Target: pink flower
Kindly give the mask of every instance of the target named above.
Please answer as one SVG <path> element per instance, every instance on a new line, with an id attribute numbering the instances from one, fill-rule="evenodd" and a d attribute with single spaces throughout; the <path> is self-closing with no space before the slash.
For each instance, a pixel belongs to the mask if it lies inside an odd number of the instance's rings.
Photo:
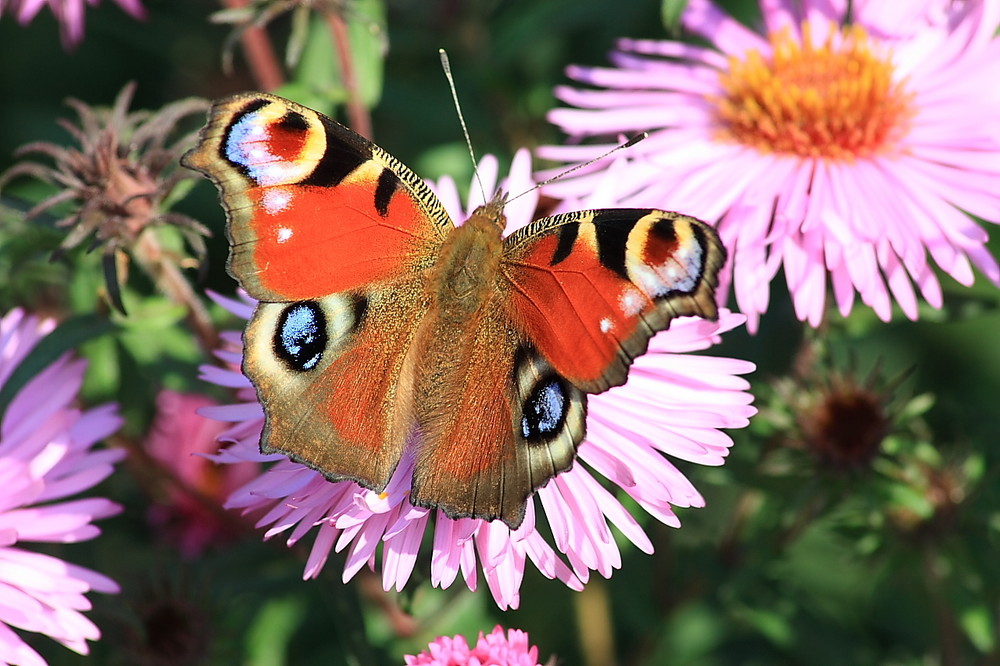
<path id="1" fill-rule="evenodd" d="M 568 75 L 592 88 L 559 87 L 556 95 L 573 107 L 553 110 L 549 117 L 577 142 L 588 136 L 616 137 L 648 129 L 650 137 L 627 152 L 632 162 L 620 174 L 617 195 L 623 205 L 657 206 L 715 222 L 732 258 L 729 279 L 752 331 L 767 308 L 771 281 L 782 268 L 798 317 L 816 327 L 825 315 L 828 279 L 838 311 L 847 316 L 857 295 L 885 321 L 891 318 L 893 300 L 909 319 L 918 318 L 918 293 L 935 309 L 942 306 L 942 291 L 928 257 L 961 284 L 973 283 L 973 266 L 1000 285 L 1000 268 L 985 246 L 987 234 L 969 215 L 1000 221 L 1000 69 L 1000 40 L 993 39 L 1000 5 L 994 2 L 827 2 L 813 0 L 761 2 L 764 35 L 743 26 L 707 0 L 691 0 L 681 18 L 685 27 L 715 45 L 711 48 L 671 41 L 621 40 L 612 58 L 614 68 L 571 67 Z M 604 167 L 595 164 L 547 187 L 548 194 L 565 199 L 591 192 Z M 606 146 L 577 145 L 541 149 L 542 156 L 575 163 L 606 150 Z"/>
<path id="2" fill-rule="evenodd" d="M 426 650 L 415 656 L 408 655 L 404 657 L 406 666 L 540 666 L 538 659 L 538 647 L 529 645 L 527 633 L 516 629 L 510 629 L 505 633 L 498 624 L 488 636 L 480 632 L 475 647 L 471 649 L 463 636 L 459 635 L 452 638 L 442 636 L 431 642 Z"/>
<path id="3" fill-rule="evenodd" d="M 13 629 L 45 634 L 79 654 L 88 654 L 87 640 L 99 639 L 99 629 L 80 612 L 92 607 L 84 594 L 91 590 L 108 593 L 118 592 L 118 585 L 101 574 L 18 546 L 29 542 L 72 543 L 92 539 L 100 533 L 93 521 L 117 514 L 122 507 L 104 498 L 65 499 L 99 483 L 113 472 L 113 464 L 125 455 L 121 450 L 93 450 L 96 443 L 114 433 L 123 424 L 114 404 L 83 411 L 72 405 L 82 383 L 85 363 L 65 355 L 26 383 L 11 401 L 0 425 L 0 662 L 32 666 L 46 663 Z M 16 309 L 0 319 L 0 387 L 9 380 L 13 371 L 34 345 L 53 327 Z"/>
<path id="4" fill-rule="evenodd" d="M 723 310 L 717 323 L 689 317 L 674 321 L 671 329 L 651 339 L 648 353 L 636 359 L 626 385 L 589 398 L 588 433 L 573 467 L 550 481 L 527 502 L 525 521 L 513 532 L 504 522 L 447 518 L 442 512 L 415 507 L 407 501 L 414 461 L 404 456 L 384 493 L 378 494 L 349 481 L 329 482 L 321 474 L 278 455 L 261 455 L 258 444 L 264 415 L 249 381 L 237 371 L 241 359 L 239 333 L 227 336 L 229 349 L 219 354 L 234 369 L 203 368 L 206 381 L 237 389 L 241 404 L 203 409 L 202 414 L 235 424 L 219 438 L 230 444 L 214 458 L 225 464 L 249 461 L 274 463 L 265 473 L 233 494 L 225 506 L 246 510 L 267 510 L 257 525 L 266 526 L 265 539 L 284 533 L 290 546 L 316 527 L 317 533 L 303 576 L 317 577 L 331 550 L 348 551 L 343 580 L 350 580 L 364 565 L 374 570 L 380 559 L 383 589 L 402 589 L 410 577 L 425 533 L 431 531 L 430 579 L 433 586 L 447 588 L 460 576 L 471 590 L 478 586 L 477 565 L 499 607 L 518 607 L 520 586 L 528 560 L 548 578 L 557 578 L 573 589 L 581 590 L 593 570 L 608 578 L 622 561 L 611 525 L 646 553 L 652 552 L 652 543 L 627 509 L 598 479 L 602 476 L 621 488 L 644 510 L 667 525 L 680 526 L 673 508 L 705 505 L 695 488 L 663 454 L 707 465 L 721 465 L 732 442 L 719 428 L 743 428 L 754 411 L 748 383 L 738 376 L 755 368 L 746 361 L 682 353 L 711 347 L 723 332 L 742 324 L 744 317 Z M 527 152 L 518 155 L 504 188 L 516 195 L 529 189 L 531 166 Z M 509 230 L 529 223 L 539 194 L 534 192 L 508 205 Z M 454 220 L 466 219 L 453 182 L 444 178 L 436 190 Z M 497 161 L 489 156 L 479 166 L 485 192 L 492 192 L 497 181 Z M 253 311 L 252 300 L 215 299 L 232 312 L 247 319 Z M 483 199 L 480 188 L 474 180 L 469 209 Z M 536 521 L 544 520 L 550 529 L 536 530 Z M 552 533 L 553 545 L 543 534 Z"/>
<path id="5" fill-rule="evenodd" d="M 169 486 L 167 490 L 167 503 L 151 506 L 149 520 L 169 536 L 187 558 L 196 557 L 208 546 L 232 536 L 231 526 L 207 506 L 206 501 L 221 504 L 228 495 L 260 473 L 256 465 L 245 465 L 220 468 L 205 456 L 218 450 L 217 438 L 225 428 L 224 424 L 199 415 L 196 410 L 218 404 L 209 397 L 164 390 L 157 397 L 157 414 L 149 433 L 146 445 L 149 455 L 174 474 L 183 487 Z"/>
<path id="6" fill-rule="evenodd" d="M 18 22 L 23 26 L 31 22 L 44 5 L 48 5 L 60 24 L 61 42 L 67 51 L 75 47 L 82 41 L 84 33 L 84 13 L 86 5 L 97 6 L 101 0 L 0 0 L 0 15 L 7 9 L 16 14 Z M 139 0 L 115 0 L 116 4 L 137 20 L 145 20 L 146 12 Z"/>

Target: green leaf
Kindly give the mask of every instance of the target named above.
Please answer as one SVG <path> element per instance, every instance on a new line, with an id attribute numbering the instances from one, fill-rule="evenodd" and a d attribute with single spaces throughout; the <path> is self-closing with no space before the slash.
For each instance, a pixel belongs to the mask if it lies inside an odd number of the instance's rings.
<path id="1" fill-rule="evenodd" d="M 333 43 L 329 21 L 321 13 L 312 13 L 308 26 L 296 29 L 303 34 L 301 47 L 302 51 L 295 74 L 294 80 L 280 90 L 279 94 L 290 96 L 305 105 L 329 114 L 333 107 L 345 103 L 348 97 L 339 55 Z M 385 53 L 385 12 L 381 0 L 362 0 L 347 6 L 345 10 L 352 71 L 363 106 L 373 108 L 381 98 Z"/>
<path id="2" fill-rule="evenodd" d="M 793 644 L 795 637 L 795 633 L 787 617 L 783 614 L 772 609 L 760 608 L 745 608 L 746 620 L 769 641 L 778 646 L 787 647 Z"/>
<path id="3" fill-rule="evenodd" d="M 33 378 L 67 352 L 74 351 L 83 343 L 106 333 L 114 327 L 110 321 L 93 314 L 73 318 L 65 321 L 49 334 L 41 339 L 21 361 L 0 389 L 0 422 L 10 403 L 20 390 Z"/>
<path id="4" fill-rule="evenodd" d="M 283 598 L 271 600 L 261 608 L 247 633 L 247 658 L 245 663 L 249 666 L 276 666 L 287 663 L 288 647 L 297 629 L 306 615 L 305 601 L 300 597 L 289 596 Z"/>
<path id="5" fill-rule="evenodd" d="M 661 0 L 661 17 L 665 30 L 670 34 L 675 34 L 679 32 L 681 16 L 688 3 L 688 0 Z"/>
<path id="6" fill-rule="evenodd" d="M 978 605 L 967 609 L 960 613 L 959 621 L 963 629 L 970 640 L 981 653 L 991 653 L 997 645 L 993 631 L 994 622 L 989 609 L 986 605 Z"/>
<path id="7" fill-rule="evenodd" d="M 369 109 L 375 107 L 380 100 L 384 81 L 384 63 L 388 49 L 384 0 L 359 0 L 349 6 L 347 19 L 349 36 L 355 71 L 363 103 Z"/>

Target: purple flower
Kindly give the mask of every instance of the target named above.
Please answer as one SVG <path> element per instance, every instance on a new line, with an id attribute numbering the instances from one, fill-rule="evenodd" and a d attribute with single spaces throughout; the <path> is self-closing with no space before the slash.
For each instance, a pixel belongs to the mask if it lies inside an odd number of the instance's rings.
<path id="1" fill-rule="evenodd" d="M 488 636 L 480 632 L 475 646 L 470 648 L 465 638 L 460 635 L 449 637 L 441 636 L 430 643 L 428 649 L 415 656 L 408 655 L 404 657 L 406 666 L 540 666 L 538 659 L 538 647 L 529 645 L 527 633 L 516 629 L 510 629 L 505 633 L 498 624 Z"/>
<path id="2" fill-rule="evenodd" d="M 25 25 L 31 22 L 44 5 L 48 5 L 60 25 L 61 40 L 65 50 L 74 49 L 82 40 L 84 35 L 84 13 L 86 5 L 97 6 L 101 0 L 0 0 L 0 15 L 7 9 L 16 14 L 19 24 Z M 143 21 L 146 17 L 146 11 L 139 0 L 115 0 L 116 4 L 135 19 Z"/>
<path id="3" fill-rule="evenodd" d="M 713 48 L 671 41 L 620 40 L 611 68 L 570 67 L 568 75 L 590 88 L 559 87 L 556 95 L 573 107 L 553 110 L 549 117 L 576 141 L 592 136 L 614 137 L 648 129 L 650 137 L 629 150 L 630 164 L 620 174 L 617 195 L 622 204 L 663 207 L 715 222 L 733 260 L 727 276 L 752 331 L 767 308 L 771 281 L 782 268 L 798 317 L 816 327 L 825 315 L 828 279 L 836 305 L 846 317 L 857 295 L 885 321 L 891 318 L 893 300 L 909 319 L 918 318 L 918 293 L 934 308 L 942 307 L 942 291 L 928 257 L 963 286 L 974 282 L 973 266 L 1000 285 L 1000 269 L 986 247 L 987 234 L 969 215 L 1000 221 L 1000 69 L 1000 40 L 994 40 L 1000 6 L 997 2 L 819 2 L 814 0 L 762 2 L 763 34 L 741 25 L 707 0 L 691 0 L 682 17 L 684 27 L 712 43 Z M 604 168 L 597 164 L 550 185 L 546 192 L 561 199 L 590 193 Z M 590 144 L 540 149 L 545 157 L 577 163 L 607 148 Z"/>
<path id="4" fill-rule="evenodd" d="M 645 553 L 652 552 L 652 544 L 636 520 L 598 478 L 611 480 L 653 517 L 671 526 L 680 526 L 673 508 L 705 505 L 697 490 L 663 454 L 707 465 L 722 465 L 732 440 L 718 429 L 744 427 L 754 411 L 747 381 L 738 376 L 752 371 L 754 366 L 746 361 L 682 353 L 711 347 L 723 332 L 742 324 L 744 317 L 723 310 L 718 322 L 683 317 L 650 341 L 649 352 L 635 360 L 626 385 L 588 398 L 588 438 L 581 443 L 575 466 L 551 480 L 528 501 L 524 522 L 514 531 L 501 521 L 447 518 L 443 512 L 415 507 L 408 500 L 414 460 L 405 455 L 381 495 L 349 481 L 329 482 L 321 474 L 278 455 L 261 455 L 258 446 L 264 415 L 249 381 L 237 371 L 241 356 L 239 334 L 227 335 L 228 349 L 219 354 L 233 369 L 203 368 L 205 380 L 238 390 L 241 404 L 203 409 L 202 414 L 235 424 L 219 438 L 230 444 L 214 458 L 224 464 L 248 461 L 274 463 L 265 473 L 230 496 L 227 507 L 266 512 L 257 524 L 266 528 L 265 539 L 284 533 L 290 546 L 316 527 L 317 534 L 303 575 L 308 579 L 319 574 L 331 550 L 348 551 L 343 580 L 348 581 L 365 565 L 374 570 L 380 560 L 383 589 L 402 589 L 410 577 L 425 533 L 431 530 L 430 580 L 435 587 L 448 588 L 459 576 L 470 589 L 477 589 L 479 568 L 499 607 L 518 607 L 520 586 L 528 560 L 546 577 L 559 579 L 572 589 L 582 589 L 593 570 L 608 578 L 622 562 L 611 524 Z M 520 152 L 503 187 L 515 195 L 529 189 L 531 168 L 528 152 Z M 529 223 L 539 194 L 532 192 L 507 206 L 508 231 Z M 454 220 L 466 219 L 453 181 L 445 179 L 434 188 Z M 489 156 L 479 166 L 484 190 L 491 193 L 497 180 L 497 161 Z M 215 299 L 233 313 L 248 319 L 253 311 L 252 300 Z M 474 208 L 483 196 L 475 180 L 468 208 Z M 549 530 L 535 530 L 539 521 L 548 522 Z M 550 530 L 554 545 L 542 535 Z"/>
<path id="5" fill-rule="evenodd" d="M 84 594 L 92 590 L 115 594 L 119 586 L 99 573 L 20 547 L 27 542 L 71 543 L 92 539 L 100 533 L 93 521 L 117 514 L 122 507 L 104 498 L 65 499 L 97 484 L 113 472 L 113 464 L 124 456 L 123 450 L 93 449 L 96 443 L 114 433 L 123 424 L 114 404 L 83 411 L 72 404 L 82 383 L 85 363 L 65 355 L 33 378 L 12 399 L 0 424 L 0 662 L 32 666 L 46 663 L 13 629 L 43 633 L 81 655 L 89 653 L 86 641 L 100 638 L 100 630 L 81 613 L 92 606 Z M 0 387 L 9 380 L 12 371 L 53 325 L 15 310 L 0 319 Z"/>

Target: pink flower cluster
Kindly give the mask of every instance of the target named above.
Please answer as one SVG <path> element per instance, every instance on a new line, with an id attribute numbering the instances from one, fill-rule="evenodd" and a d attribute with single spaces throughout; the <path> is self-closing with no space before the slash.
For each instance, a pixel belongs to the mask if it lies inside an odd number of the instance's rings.
<path id="1" fill-rule="evenodd" d="M 540 666 L 538 659 L 538 647 L 529 645 L 527 633 L 516 629 L 510 629 L 505 633 L 498 624 L 491 633 L 486 635 L 480 632 L 475 646 L 470 648 L 465 638 L 460 635 L 453 637 L 439 637 L 429 644 L 428 649 L 415 656 L 407 655 L 405 661 L 406 666 Z"/>

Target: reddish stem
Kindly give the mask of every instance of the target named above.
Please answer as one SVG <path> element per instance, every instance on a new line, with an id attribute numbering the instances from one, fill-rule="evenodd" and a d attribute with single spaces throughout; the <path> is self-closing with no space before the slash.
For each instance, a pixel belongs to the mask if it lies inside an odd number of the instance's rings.
<path id="1" fill-rule="evenodd" d="M 243 31 L 240 37 L 241 43 L 246 60 L 258 87 L 266 91 L 272 91 L 284 84 L 284 74 L 268 35 L 264 29 L 258 26 L 250 26 Z M 221 0 L 227 8 L 239 8 L 245 6 L 249 0 Z"/>

